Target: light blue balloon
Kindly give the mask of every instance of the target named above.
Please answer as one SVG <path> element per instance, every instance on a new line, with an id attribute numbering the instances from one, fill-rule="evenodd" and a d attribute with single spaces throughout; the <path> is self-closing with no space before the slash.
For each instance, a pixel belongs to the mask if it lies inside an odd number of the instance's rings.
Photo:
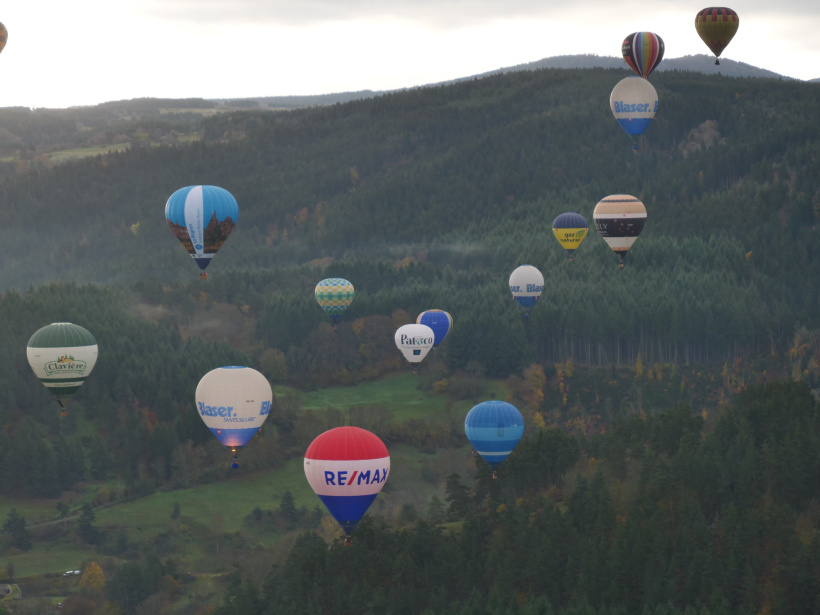
<path id="1" fill-rule="evenodd" d="M 515 406 L 503 401 L 485 401 L 473 407 L 468 414 L 465 420 L 465 432 L 474 449 L 495 470 L 509 455 L 518 443 L 523 435 L 524 423 L 521 413 Z"/>

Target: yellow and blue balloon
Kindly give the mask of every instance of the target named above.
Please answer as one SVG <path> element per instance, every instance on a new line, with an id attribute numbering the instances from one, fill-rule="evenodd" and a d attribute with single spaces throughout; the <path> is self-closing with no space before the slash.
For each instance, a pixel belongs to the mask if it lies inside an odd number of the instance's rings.
<path id="1" fill-rule="evenodd" d="M 319 282 L 315 288 L 315 298 L 322 309 L 333 319 L 334 323 L 337 322 L 352 303 L 355 295 L 355 291 L 351 282 L 343 278 L 328 278 Z"/>

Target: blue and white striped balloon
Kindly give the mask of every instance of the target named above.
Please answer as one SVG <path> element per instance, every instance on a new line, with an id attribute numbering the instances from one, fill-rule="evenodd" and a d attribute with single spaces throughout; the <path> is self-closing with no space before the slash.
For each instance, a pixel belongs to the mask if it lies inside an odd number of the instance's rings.
<path id="1" fill-rule="evenodd" d="M 179 189 L 170 196 L 166 204 L 165 211 L 166 219 L 171 229 L 202 270 L 206 268 L 213 257 L 231 233 L 238 220 L 238 203 L 231 193 L 221 187 L 206 185 L 197 185 Z"/>
<path id="2" fill-rule="evenodd" d="M 498 467 L 510 454 L 522 437 L 524 428 L 523 418 L 519 410 L 514 406 L 504 401 L 485 401 L 473 407 L 467 415 L 465 422 L 465 432 L 474 449 L 492 468 L 495 476 L 495 472 Z"/>

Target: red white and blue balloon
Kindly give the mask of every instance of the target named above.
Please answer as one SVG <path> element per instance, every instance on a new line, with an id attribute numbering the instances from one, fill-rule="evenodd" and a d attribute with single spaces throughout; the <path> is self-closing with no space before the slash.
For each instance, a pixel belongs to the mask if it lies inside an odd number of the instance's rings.
<path id="1" fill-rule="evenodd" d="M 304 461 L 304 471 L 310 486 L 349 537 L 384 485 L 390 472 L 390 459 L 388 451 L 381 439 L 369 431 L 354 426 L 343 426 L 326 431 L 315 438 L 306 451 Z"/>

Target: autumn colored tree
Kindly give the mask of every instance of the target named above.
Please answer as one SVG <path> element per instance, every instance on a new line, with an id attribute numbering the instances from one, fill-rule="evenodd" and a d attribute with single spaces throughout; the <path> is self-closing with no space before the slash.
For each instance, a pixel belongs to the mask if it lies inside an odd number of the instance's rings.
<path id="1" fill-rule="evenodd" d="M 85 595 L 93 598 L 102 596 L 105 586 L 105 576 L 103 570 L 95 560 L 86 565 L 80 581 L 80 590 Z"/>

